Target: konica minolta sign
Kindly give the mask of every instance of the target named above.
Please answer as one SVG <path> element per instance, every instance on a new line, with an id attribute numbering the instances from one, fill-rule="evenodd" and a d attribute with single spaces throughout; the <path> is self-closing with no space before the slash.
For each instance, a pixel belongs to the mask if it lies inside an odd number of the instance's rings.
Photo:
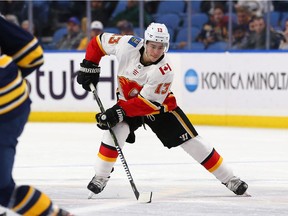
<path id="1" fill-rule="evenodd" d="M 286 91 L 288 88 L 288 73 L 279 71 L 270 71 L 254 72 L 252 71 L 247 73 L 241 72 L 236 72 L 208 71 L 196 72 L 193 68 L 186 71 L 184 77 L 184 81 L 186 89 L 190 92 L 194 92 L 198 89 L 209 90 L 263 90 L 282 91 Z"/>

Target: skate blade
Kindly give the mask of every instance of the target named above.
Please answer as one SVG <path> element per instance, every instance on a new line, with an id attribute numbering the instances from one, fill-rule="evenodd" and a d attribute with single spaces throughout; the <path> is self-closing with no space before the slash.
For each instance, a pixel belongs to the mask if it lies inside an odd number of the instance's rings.
<path id="1" fill-rule="evenodd" d="M 252 197 L 252 195 L 247 192 L 246 192 L 241 196 L 246 197 Z"/>
<path id="2" fill-rule="evenodd" d="M 89 192 L 88 197 L 88 199 L 92 199 L 94 195 L 94 193 L 93 192 Z"/>

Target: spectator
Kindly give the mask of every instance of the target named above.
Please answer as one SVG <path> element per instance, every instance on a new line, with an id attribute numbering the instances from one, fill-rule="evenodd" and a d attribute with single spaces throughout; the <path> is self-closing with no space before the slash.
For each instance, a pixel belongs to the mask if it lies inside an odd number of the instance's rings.
<path id="1" fill-rule="evenodd" d="M 23 21 L 22 21 L 21 25 L 22 29 L 23 29 L 28 32 L 29 32 L 29 28 L 30 24 L 29 25 L 29 20 L 25 20 Z"/>
<path id="2" fill-rule="evenodd" d="M 255 27 L 254 22 L 255 17 L 252 17 L 250 21 L 249 20 L 248 29 L 249 34 L 254 32 L 255 31 Z"/>
<path id="3" fill-rule="evenodd" d="M 267 28 L 263 17 L 256 17 L 253 19 L 254 31 L 255 32 L 251 32 L 247 39 L 247 41 L 244 45 L 243 48 L 246 49 L 266 49 L 266 28 Z M 270 30 L 270 44 L 269 49 L 278 49 L 280 44 L 281 36 L 280 34 L 272 30 Z"/>
<path id="4" fill-rule="evenodd" d="M 272 3 L 271 3 L 269 8 L 269 1 L 257 0 L 249 0 L 251 1 L 243 0 L 238 0 L 237 4 L 235 6 L 236 9 L 242 6 L 247 7 L 254 16 L 262 16 L 269 11 L 270 12 L 274 10 L 274 7 Z"/>
<path id="5" fill-rule="evenodd" d="M 237 25 L 245 26 L 246 30 L 250 29 L 249 28 L 249 23 L 252 17 L 252 15 L 248 8 L 243 6 L 240 6 L 236 8 Z"/>
<path id="6" fill-rule="evenodd" d="M 139 6 L 138 4 L 139 2 L 135 0 L 127 0 L 127 5 L 126 9 L 115 16 L 114 19 L 111 20 L 110 25 L 113 26 L 118 26 L 118 23 L 124 20 L 126 20 L 132 23 L 134 27 L 135 26 L 139 26 Z M 144 10 L 144 24 L 147 28 L 148 24 L 150 24 L 152 20 L 152 16 L 150 15 Z"/>
<path id="7" fill-rule="evenodd" d="M 196 40 L 205 44 L 206 49 L 210 44 L 221 41 L 227 41 L 228 37 L 227 25 L 228 21 L 227 16 L 224 15 L 224 9 L 222 6 L 218 5 L 213 10 L 213 15 L 211 20 L 210 20 L 205 24 L 204 24 L 200 33 Z"/>
<path id="8" fill-rule="evenodd" d="M 81 20 L 81 29 L 84 34 L 87 33 L 87 17 L 83 17 Z"/>
<path id="9" fill-rule="evenodd" d="M 34 35 L 35 33 L 34 29 L 34 25 L 32 25 L 31 33 L 30 30 L 30 24 L 29 20 L 25 20 L 23 21 L 22 21 L 21 25 L 22 29 L 27 30 L 25 31 L 29 32 Z"/>
<path id="10" fill-rule="evenodd" d="M 233 27 L 232 40 L 232 45 L 231 49 L 235 50 L 242 49 L 244 45 L 247 41 L 247 31 L 246 26 L 242 25 L 237 25 Z"/>
<path id="11" fill-rule="evenodd" d="M 130 22 L 126 20 L 125 20 L 118 22 L 117 28 L 119 29 L 121 35 L 134 35 L 134 31 L 133 24 Z"/>
<path id="12" fill-rule="evenodd" d="M 109 25 L 108 24 L 108 22 L 118 4 L 118 0 L 112 1 L 93 0 L 91 2 L 91 16 L 92 20 L 97 20 L 101 22 L 105 26 Z"/>
<path id="13" fill-rule="evenodd" d="M 102 33 L 103 33 L 103 26 L 102 22 L 98 21 L 93 21 L 90 26 L 90 38 L 86 37 L 81 40 L 80 44 L 77 49 L 78 50 L 86 50 L 89 40 Z"/>
<path id="14" fill-rule="evenodd" d="M 283 38 L 280 43 L 279 49 L 284 50 L 288 50 L 288 20 L 286 20 L 285 23 L 285 27 L 283 33 Z"/>
<path id="15" fill-rule="evenodd" d="M 9 14 L 5 15 L 6 20 L 10 22 L 15 24 L 15 25 L 19 26 L 19 22 L 17 16 L 13 14 Z"/>
<path id="16" fill-rule="evenodd" d="M 56 44 L 56 48 L 61 50 L 66 49 L 66 50 L 77 49 L 80 43 L 84 36 L 83 32 L 81 30 L 80 23 L 79 19 L 75 17 L 70 17 L 67 23 L 67 34 L 65 34 L 61 40 Z"/>

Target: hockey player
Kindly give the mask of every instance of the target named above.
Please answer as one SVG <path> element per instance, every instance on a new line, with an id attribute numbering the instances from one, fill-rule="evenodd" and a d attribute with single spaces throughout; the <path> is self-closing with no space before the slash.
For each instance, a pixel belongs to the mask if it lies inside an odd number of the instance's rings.
<path id="1" fill-rule="evenodd" d="M 114 55 L 118 58 L 119 65 L 117 77 L 118 83 L 118 90 L 117 94 L 118 98 L 117 104 L 110 108 L 104 113 L 96 114 L 97 126 L 105 131 L 96 161 L 95 170 L 95 175 L 86 187 L 95 194 L 100 193 L 106 185 L 118 155 L 113 141 L 108 130 L 108 126 L 112 127 L 121 148 L 124 146 L 125 141 L 132 143 L 135 141 L 134 131 L 143 124 L 147 124 L 157 136 L 165 147 L 171 148 L 179 146 L 211 173 L 222 183 L 233 192 L 238 195 L 244 194 L 248 187 L 246 183 L 234 175 L 232 171 L 223 160 L 222 156 L 199 135 L 185 114 L 177 104 L 174 96 L 170 89 L 171 85 L 173 81 L 174 69 L 172 64 L 165 54 L 169 48 L 169 34 L 165 24 L 151 23 L 145 31 L 145 35 L 144 40 L 138 37 L 125 35 L 124 36 L 107 33 L 104 33 L 92 39 L 87 47 L 85 58 L 80 65 L 81 67 L 77 77 L 77 81 L 85 90 L 90 91 L 89 83 L 93 83 L 96 86 L 99 80 L 100 67 L 98 66 L 101 58 L 106 55 Z"/>
<path id="2" fill-rule="evenodd" d="M 0 205 L 9 208 L 13 211 L 21 215 L 38 216 L 36 215 L 51 216 L 69 216 L 70 214 L 54 205 L 48 196 L 32 186 L 28 185 L 16 186 L 12 176 L 12 170 L 18 137 L 20 136 L 27 121 L 30 110 L 30 106 L 29 91 L 26 82 L 24 78 L 43 64 L 43 51 L 39 44 L 37 39 L 30 34 L 14 24 L 10 23 L 0 16 L 0 45 L 1 49 L 0 62 L 0 160 Z"/>

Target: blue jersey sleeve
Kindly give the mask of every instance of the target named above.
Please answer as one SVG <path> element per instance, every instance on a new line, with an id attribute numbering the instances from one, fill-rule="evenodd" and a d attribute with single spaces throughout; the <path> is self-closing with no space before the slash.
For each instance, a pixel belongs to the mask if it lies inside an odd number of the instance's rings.
<path id="1" fill-rule="evenodd" d="M 2 17 L 0 15 L 0 32 L 1 30 L 0 39 L 0 45 L 2 54 L 5 54 L 12 57 L 14 62 L 15 62 L 21 71 L 23 78 L 29 74 L 37 68 L 38 68 L 44 63 L 43 56 L 43 51 L 37 39 L 32 35 L 28 32 L 16 25 L 7 21 Z"/>

